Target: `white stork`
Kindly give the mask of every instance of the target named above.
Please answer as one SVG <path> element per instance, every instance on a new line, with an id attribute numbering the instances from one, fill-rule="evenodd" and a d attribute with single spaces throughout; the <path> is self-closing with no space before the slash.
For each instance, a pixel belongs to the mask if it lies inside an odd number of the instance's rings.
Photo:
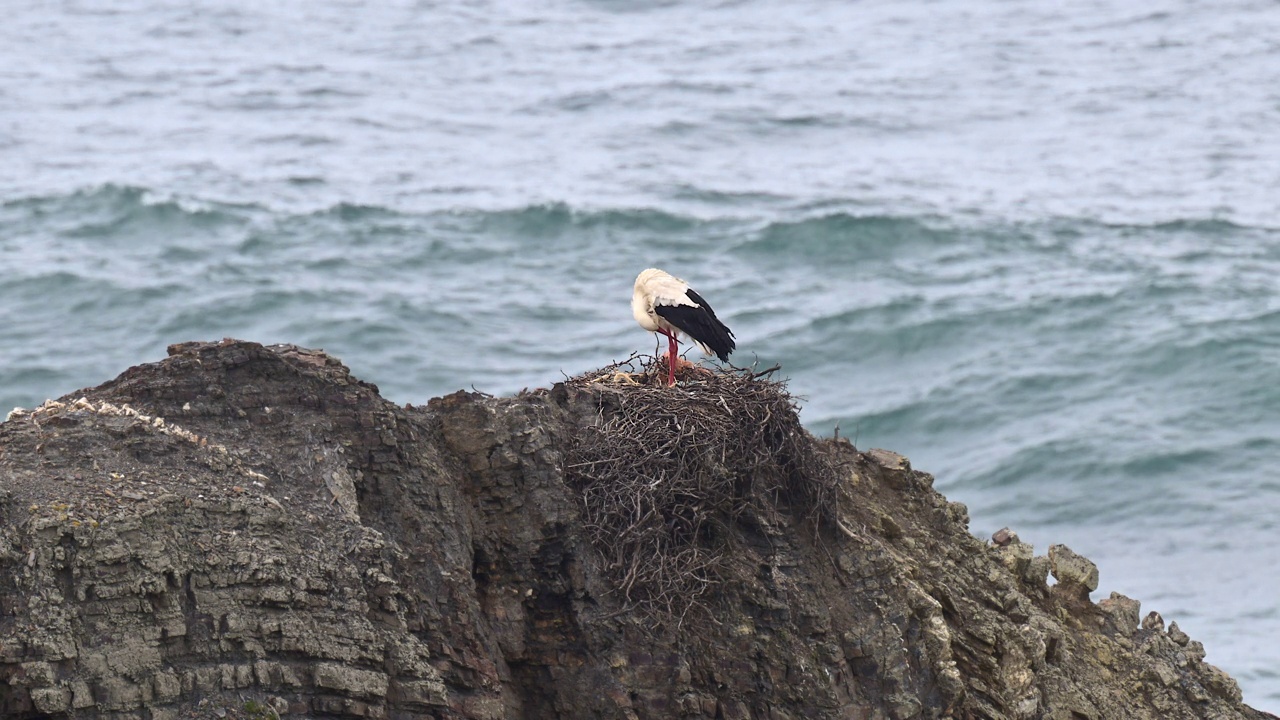
<path id="1" fill-rule="evenodd" d="M 723 362 L 736 347 L 733 334 L 717 317 L 711 306 L 683 280 L 658 269 L 650 268 L 639 273 L 634 285 L 632 303 L 633 316 L 643 329 L 664 335 L 669 340 L 668 363 L 668 385 L 674 385 L 678 335 L 685 333 L 708 354 L 717 356 Z"/>

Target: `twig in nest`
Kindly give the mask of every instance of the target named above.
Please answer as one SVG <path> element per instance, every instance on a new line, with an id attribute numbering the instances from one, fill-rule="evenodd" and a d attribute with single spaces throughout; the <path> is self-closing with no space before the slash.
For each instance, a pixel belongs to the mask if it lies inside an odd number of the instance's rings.
<path id="1" fill-rule="evenodd" d="M 708 372 L 672 393 L 658 377 L 653 383 L 630 385 L 594 383 L 601 370 L 568 381 L 594 393 L 602 423 L 583 430 L 565 461 L 569 479 L 579 491 L 587 534 L 608 565 L 624 607 L 636 609 L 669 626 L 682 626 L 702 610 L 725 579 L 740 521 L 752 516 L 751 523 L 770 522 L 783 512 L 821 524 L 834 520 L 837 475 L 818 443 L 800 426 L 794 401 L 781 382 L 757 379 L 779 368 L 758 373 Z"/>
<path id="2" fill-rule="evenodd" d="M 781 369 L 780 363 L 773 366 L 762 371 L 757 372 L 751 377 L 758 379 L 762 377 L 770 375 L 775 372 Z"/>

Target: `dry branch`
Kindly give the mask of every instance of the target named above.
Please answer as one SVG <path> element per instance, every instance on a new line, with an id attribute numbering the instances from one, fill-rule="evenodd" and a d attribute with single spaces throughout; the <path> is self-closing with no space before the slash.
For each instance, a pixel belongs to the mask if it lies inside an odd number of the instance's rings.
<path id="1" fill-rule="evenodd" d="M 693 608 L 704 608 L 724 579 L 742 523 L 759 526 L 785 513 L 802 522 L 827 523 L 833 521 L 836 475 L 820 446 L 799 424 L 795 401 L 781 382 L 764 379 L 749 370 L 711 370 L 693 365 L 678 368 L 679 385 L 666 388 L 665 358 L 633 357 L 627 361 L 570 379 L 568 384 L 595 394 L 601 422 L 583 431 L 567 460 L 568 475 L 578 492 L 590 540 L 606 562 L 624 606 L 647 612 L 654 620 L 681 623 Z"/>

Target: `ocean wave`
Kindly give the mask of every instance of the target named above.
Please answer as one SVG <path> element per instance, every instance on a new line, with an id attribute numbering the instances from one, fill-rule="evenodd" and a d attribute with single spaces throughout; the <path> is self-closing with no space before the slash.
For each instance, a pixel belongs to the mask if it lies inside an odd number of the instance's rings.
<path id="1" fill-rule="evenodd" d="M 519 207 L 499 209 L 455 209 L 425 212 L 409 212 L 386 206 L 345 202 L 307 213 L 277 216 L 284 220 L 322 219 L 354 224 L 399 222 L 479 235 L 491 233 L 507 236 L 546 237 L 584 230 L 611 230 L 658 233 L 684 232 L 695 228 L 704 223 L 695 218 L 651 208 L 611 208 L 596 210 L 578 209 L 564 202 L 537 203 Z"/>
<path id="2" fill-rule="evenodd" d="M 1275 452 L 1276 443 L 1266 438 L 1242 438 L 1220 443 L 1200 442 L 1177 443 L 1154 441 L 1125 447 L 1098 437 L 1077 436 L 1030 443 L 957 481 L 955 485 L 988 497 L 1001 497 L 996 508 L 1025 521 L 1049 524 L 1089 523 L 1140 518 L 1145 525 L 1194 524 L 1197 518 L 1235 516 L 1243 523 L 1251 523 L 1271 514 L 1266 510 L 1280 495 L 1275 486 L 1258 477 L 1252 482 L 1242 482 L 1242 475 Z"/>
<path id="3" fill-rule="evenodd" d="M 749 210 L 770 207 L 777 207 L 793 199 L 785 195 L 756 191 L 735 191 L 700 187 L 690 184 L 679 184 L 669 190 L 666 195 L 675 201 L 703 203 L 715 206 L 730 206 Z"/>
<path id="4" fill-rule="evenodd" d="M 152 237 L 167 239 L 177 232 L 207 233 L 246 226 L 262 209 L 254 205 L 225 203 L 164 194 L 142 187 L 107 184 L 66 194 L 23 198 L 6 201 L 0 207 L 0 220 L 15 229 L 54 234 L 61 237 L 106 240 L 119 238 L 137 240 Z"/>
<path id="5" fill-rule="evenodd" d="M 655 233 L 685 232 L 697 226 L 700 222 L 692 218 L 659 210 L 642 208 L 624 209 L 580 210 L 563 203 L 547 203 L 508 210 L 490 211 L 454 211 L 449 214 L 454 217 L 474 221 L 478 230 L 505 232 L 521 236 L 539 237 L 561 234 L 575 230 L 617 230 L 630 232 Z"/>
<path id="6" fill-rule="evenodd" d="M 1258 223 L 1249 223 L 1217 217 L 1195 217 L 1191 216 L 1145 222 L 1108 222 L 1085 217 L 1062 217 L 1021 223 L 1031 229 L 1049 228 L 1077 237 L 1097 233 L 1127 236 L 1153 233 L 1216 237 L 1255 233 L 1273 234 L 1280 233 L 1280 228 Z"/>
<path id="7" fill-rule="evenodd" d="M 798 261 L 832 263 L 851 263 L 874 259 L 884 259 L 922 247 L 937 247 L 957 238 L 957 232 L 935 226 L 922 218 L 878 215 L 856 215 L 838 212 L 800 220 L 770 222 L 735 249 L 740 253 L 755 256 L 775 256 L 782 262 Z"/>
<path id="8" fill-rule="evenodd" d="M 314 212 L 309 213 L 305 216 L 312 217 L 333 219 L 348 223 L 356 223 L 368 221 L 379 221 L 406 217 L 406 215 L 389 208 L 376 205 L 342 202 Z"/>

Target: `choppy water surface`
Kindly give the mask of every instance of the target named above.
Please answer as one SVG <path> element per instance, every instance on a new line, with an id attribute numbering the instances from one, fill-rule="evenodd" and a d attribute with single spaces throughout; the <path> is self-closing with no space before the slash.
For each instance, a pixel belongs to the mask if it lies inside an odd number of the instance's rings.
<path id="1" fill-rule="evenodd" d="M 163 356 L 167 343 L 227 336 L 326 347 L 395 401 L 416 402 L 466 386 L 502 394 L 541 385 L 654 346 L 629 318 L 629 288 L 637 270 L 654 264 L 691 279 L 739 335 L 738 362 L 783 363 L 811 429 L 905 452 L 969 509 L 980 535 L 1009 524 L 1040 550 L 1061 541 L 1100 563 L 1103 588 L 1135 596 L 1206 643 L 1210 660 L 1239 678 L 1251 705 L 1280 711 L 1280 559 L 1271 551 L 1280 499 L 1280 167 L 1280 16 L 1272 2 L 1055 3 L 739 2 L 224 2 L 215 6 L 139 0 L 28 5 L 0 23 L 0 404 L 29 406 Z"/>

